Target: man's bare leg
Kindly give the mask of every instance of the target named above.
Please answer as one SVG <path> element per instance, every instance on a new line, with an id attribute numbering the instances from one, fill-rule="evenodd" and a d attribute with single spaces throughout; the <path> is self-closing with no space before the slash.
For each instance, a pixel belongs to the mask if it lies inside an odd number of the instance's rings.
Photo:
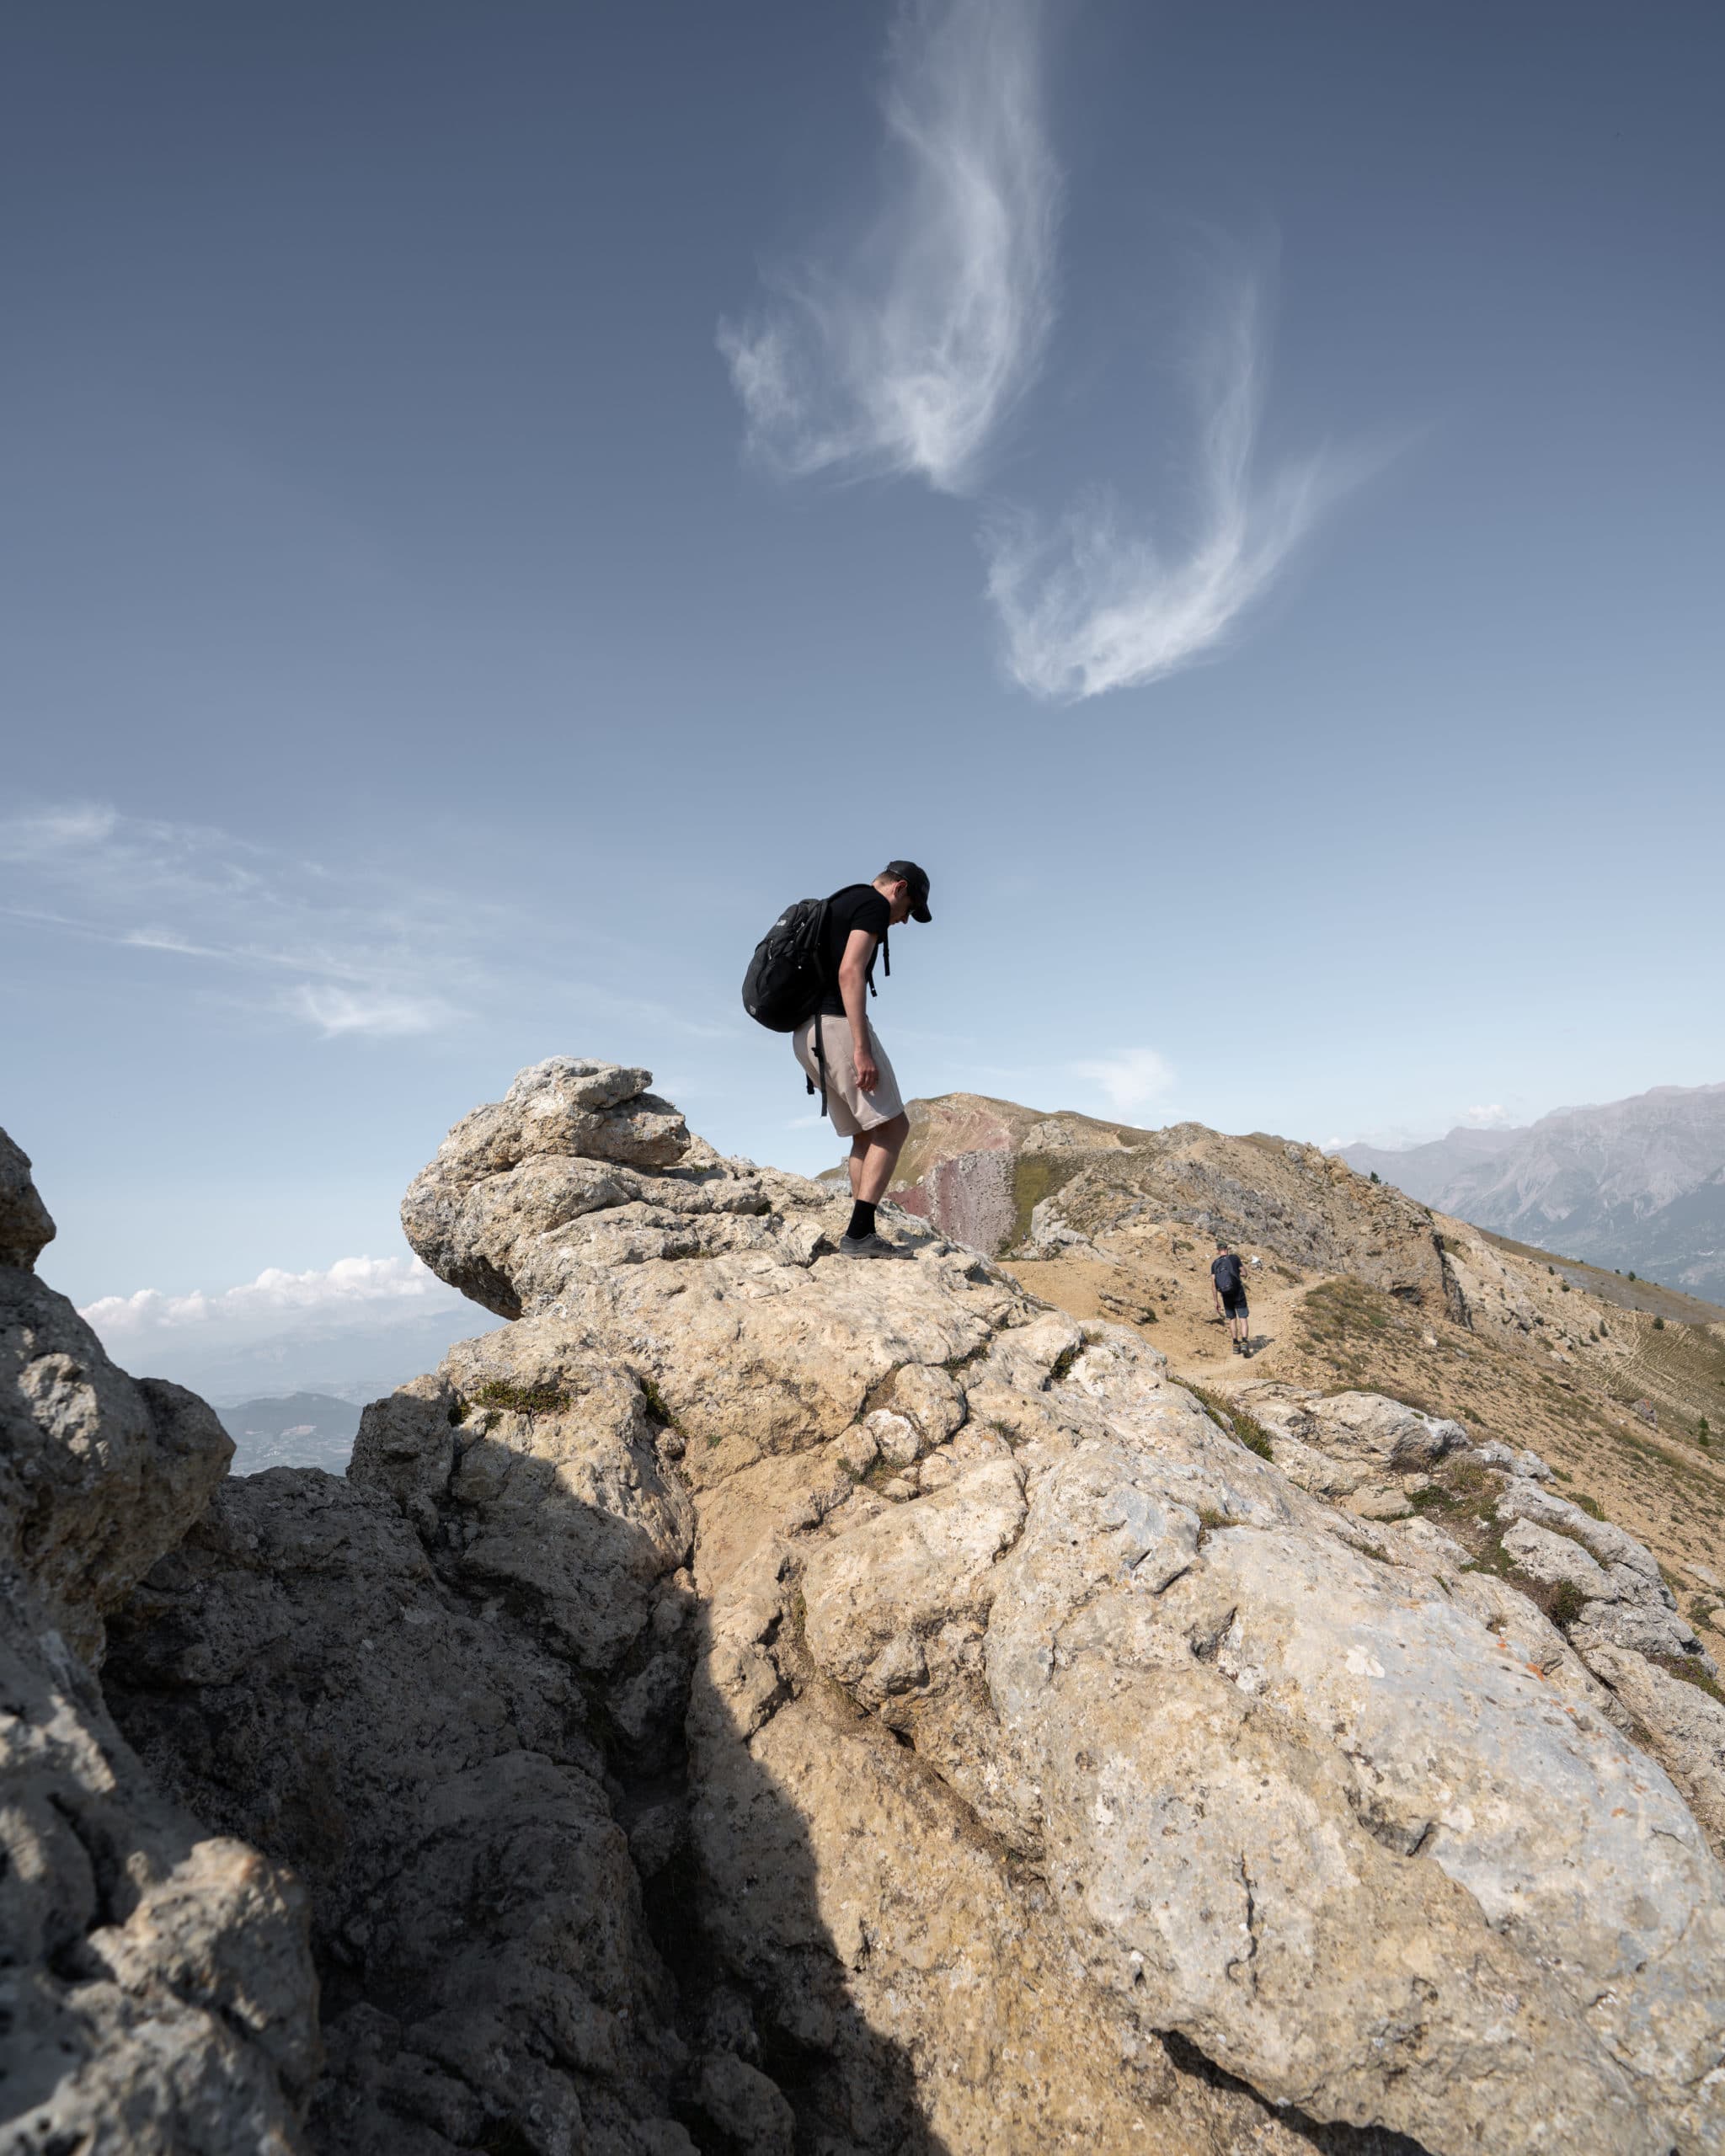
<path id="1" fill-rule="evenodd" d="M 908 1117 L 903 1113 L 854 1138 L 848 1166 L 853 1199 L 877 1204 L 884 1196 L 909 1132 Z"/>

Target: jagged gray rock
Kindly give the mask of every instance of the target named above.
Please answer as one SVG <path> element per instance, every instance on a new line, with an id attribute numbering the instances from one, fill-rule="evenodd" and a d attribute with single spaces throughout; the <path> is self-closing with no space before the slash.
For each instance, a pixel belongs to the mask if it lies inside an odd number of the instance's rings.
<path id="1" fill-rule="evenodd" d="M 3 1130 L 0 1130 L 0 1267 L 29 1271 L 40 1251 L 56 1233 L 54 1224 L 35 1188 L 30 1173 L 30 1161 Z"/>
<path id="2" fill-rule="evenodd" d="M 635 2156 L 654 2145 L 636 2129 L 657 2112 L 668 2129 L 667 2086 L 681 2058 L 665 1974 L 646 1932 L 628 1841 L 607 1796 L 606 1755 L 569 1648 L 584 1627 L 568 1622 L 568 1593 L 480 1556 L 494 1521 L 472 1543 L 439 1535 L 438 1519 L 467 1523 L 462 1501 L 446 1498 L 422 1540 L 390 1489 L 366 1486 L 363 1459 L 352 1481 L 283 1467 L 227 1484 L 180 1548 L 154 1569 L 115 1630 L 109 1683 L 119 1713 L 147 1761 L 205 1820 L 244 1834 L 291 1863 L 312 1894 L 330 2059 L 309 2122 L 314 2148 L 360 2156 L 404 2156 L 509 2144 Z M 431 1454 L 450 1433 L 448 1391 L 394 1404 L 396 1426 L 414 1419 Z M 568 1564 L 552 1493 L 540 1493 L 535 1530 L 553 1566 Z M 688 1630 L 687 1593 L 670 1582 L 656 1608 L 672 1645 Z M 565 1462 L 579 1444 L 565 1428 L 552 1449 Z M 542 1458 L 522 1447 L 515 1470 L 525 1482 Z M 504 1617 L 505 1601 L 537 1613 L 532 1625 Z M 508 1447 L 495 1436 L 472 1441 L 489 1454 Z"/>
<path id="3" fill-rule="evenodd" d="M 211 1834 L 153 1786 L 112 1723 L 86 1659 L 101 1648 L 104 1611 L 186 1529 L 224 1468 L 231 1446 L 207 1406 L 174 1387 L 132 1380 L 113 1367 L 75 1311 L 29 1269 L 53 1231 L 22 1154 L 0 1133 L 0 2153 L 10 2156 L 77 2149 L 97 2156 L 284 2156 L 300 2148 L 296 2116 L 318 2063 L 315 1999 L 302 1900 L 292 1880 L 239 1840 Z"/>
<path id="4" fill-rule="evenodd" d="M 135 1380 L 116 1368 L 71 1303 L 35 1275 L 34 1261 L 55 1230 L 29 1177 L 28 1158 L 0 1131 L 0 1554 L 29 1584 L 73 1652 L 88 1660 L 100 1659 L 103 1616 L 200 1509 L 224 1473 L 233 1447 L 211 1409 L 190 1391 L 160 1380 Z"/>

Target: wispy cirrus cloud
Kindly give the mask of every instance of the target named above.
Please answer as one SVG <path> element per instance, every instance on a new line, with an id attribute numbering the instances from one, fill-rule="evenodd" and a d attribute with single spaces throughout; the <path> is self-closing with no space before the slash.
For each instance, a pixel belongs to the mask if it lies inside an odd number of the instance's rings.
<path id="1" fill-rule="evenodd" d="M 1113 494 L 1099 491 L 1049 528 L 1026 513 L 997 511 L 985 529 L 988 593 L 1001 627 L 1005 668 L 1016 683 L 1039 698 L 1075 700 L 1151 684 L 1224 648 L 1242 616 L 1270 590 L 1321 515 L 1379 460 L 1363 451 L 1320 451 L 1285 462 L 1265 478 L 1255 470 L 1266 368 L 1257 286 L 1242 279 L 1219 302 L 1212 328 L 1196 350 L 1190 371 L 1198 410 L 1190 530 L 1173 547 L 1134 522 Z"/>
<path id="2" fill-rule="evenodd" d="M 885 195 L 864 236 L 841 262 L 770 278 L 768 302 L 746 321 L 721 323 L 718 340 L 745 408 L 750 449 L 790 477 L 832 471 L 923 478 L 937 491 L 961 494 L 975 488 L 991 443 L 1037 376 L 1055 318 L 1055 248 L 1061 182 L 1043 126 L 1044 0 L 905 0 L 892 38 L 884 107 L 889 155 Z M 1195 412 L 1185 514 L 1152 521 L 1099 488 L 1054 520 L 1003 503 L 989 509 L 980 533 L 1006 673 L 1036 697 L 1068 702 L 1150 685 L 1223 649 L 1278 581 L 1326 510 L 1381 459 L 1381 453 L 1322 449 L 1260 472 L 1258 440 L 1267 370 L 1257 283 L 1241 275 L 1218 287 L 1189 366 Z"/>
<path id="3" fill-rule="evenodd" d="M 1069 1066 L 1072 1074 L 1093 1084 L 1110 1107 L 1124 1116 L 1147 1108 L 1164 1098 L 1172 1088 L 1176 1074 L 1167 1059 L 1153 1049 L 1140 1047 L 1123 1049 L 1112 1057 L 1075 1062 Z"/>
<path id="4" fill-rule="evenodd" d="M 460 996 L 477 970 L 469 924 L 442 895 L 361 867 L 334 873 L 319 863 L 251 843 L 211 827 L 126 815 L 105 803 L 61 803 L 0 819 L 0 893 L 15 883 L 19 903 L 0 905 L 8 914 L 142 953 L 158 953 L 222 970 L 243 1002 L 324 1034 L 387 1038 L 437 1030 L 460 1017 Z"/>
<path id="5" fill-rule="evenodd" d="M 461 1012 L 438 995 L 407 994 L 380 989 L 354 989 L 327 985 L 301 985 L 285 998 L 286 1006 L 331 1038 L 349 1033 L 394 1038 L 435 1032 L 458 1019 Z"/>
<path id="6" fill-rule="evenodd" d="M 938 492 L 964 493 L 975 483 L 989 441 L 1036 376 L 1054 315 L 1053 264 L 1060 179 L 1044 133 L 1042 92 L 1044 0 L 905 0 L 892 30 L 884 108 L 889 161 L 876 218 L 840 267 L 812 266 L 770 277 L 768 302 L 747 320 L 721 323 L 718 339 L 747 416 L 750 447 L 782 472 L 801 477 L 830 469 L 921 477 Z"/>
<path id="7" fill-rule="evenodd" d="M 207 826 L 128 815 L 108 804 L 47 803 L 0 818 L 0 920 L 109 945 L 161 965 L 184 962 L 184 979 L 264 1026 L 305 1029 L 326 1040 L 396 1040 L 450 1031 L 480 1015 L 542 1011 L 556 1022 L 638 1033 L 643 1025 L 692 1039 L 718 1038 L 729 1029 L 699 1004 L 655 1001 L 634 989 L 647 969 L 645 954 L 590 933 L 579 921 L 499 894 L 497 875 L 431 882 L 365 859 L 333 864 Z M 617 986 L 583 976 L 592 962 L 617 973 Z"/>

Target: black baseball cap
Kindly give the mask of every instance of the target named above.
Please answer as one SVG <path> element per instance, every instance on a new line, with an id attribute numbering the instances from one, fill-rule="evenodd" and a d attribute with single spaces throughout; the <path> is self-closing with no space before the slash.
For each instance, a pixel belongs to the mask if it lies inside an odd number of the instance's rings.
<path id="1" fill-rule="evenodd" d="M 930 879 L 926 871 L 914 862 L 904 860 L 895 860 L 889 862 L 881 874 L 884 878 L 905 881 L 910 885 L 911 898 L 911 917 L 921 923 L 927 923 L 932 919 L 927 903 L 930 889 Z"/>

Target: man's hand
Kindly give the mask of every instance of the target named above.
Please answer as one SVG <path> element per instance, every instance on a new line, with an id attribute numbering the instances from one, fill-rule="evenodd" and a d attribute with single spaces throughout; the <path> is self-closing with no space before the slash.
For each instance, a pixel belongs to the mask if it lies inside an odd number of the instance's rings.
<path id="1" fill-rule="evenodd" d="M 868 1049 L 860 1048 L 855 1051 L 853 1058 L 857 1085 L 862 1092 L 872 1095 L 878 1086 L 879 1075 L 879 1069 Z"/>

